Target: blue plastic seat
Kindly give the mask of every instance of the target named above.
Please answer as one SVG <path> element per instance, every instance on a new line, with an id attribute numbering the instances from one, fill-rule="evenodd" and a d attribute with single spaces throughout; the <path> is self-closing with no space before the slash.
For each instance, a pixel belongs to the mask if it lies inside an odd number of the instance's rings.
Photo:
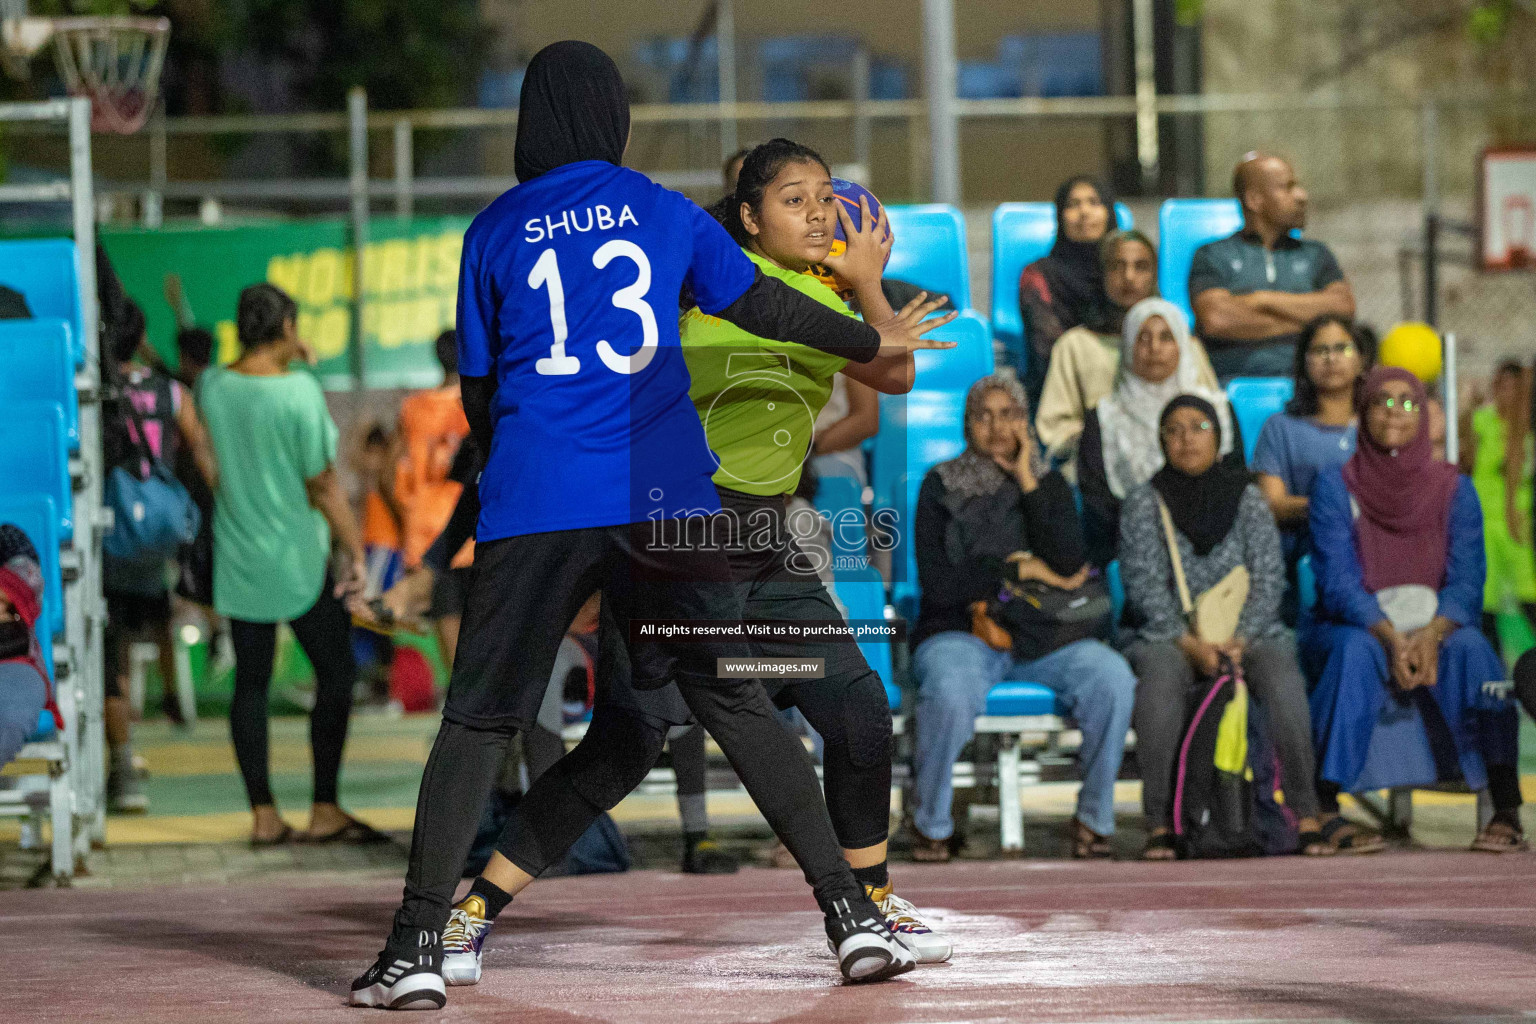
<path id="1" fill-rule="evenodd" d="M 991 332 L 985 318 L 973 310 L 966 309 L 952 322 L 934 331 L 931 337 L 941 340 L 958 342 L 957 348 L 946 350 L 920 350 L 914 354 L 916 369 L 916 386 L 925 390 L 967 390 L 976 380 L 993 372 L 994 362 Z"/>
<path id="2" fill-rule="evenodd" d="M 0 498 L 0 523 L 10 523 L 23 530 L 37 551 L 44 584 L 43 605 L 43 620 L 48 627 L 39 631 L 39 636 L 62 632 L 64 628 L 64 605 L 59 551 L 60 547 L 57 509 L 51 496 L 39 493 L 29 494 L 8 494 Z"/>
<path id="3" fill-rule="evenodd" d="M 85 343 L 80 297 L 78 263 L 75 243 L 71 239 L 49 238 L 0 242 L 0 283 L 21 292 L 34 318 L 61 318 L 70 324 L 75 366 L 84 365 Z"/>
<path id="4" fill-rule="evenodd" d="M 1023 338 L 1024 329 L 1018 294 L 1018 282 L 1024 267 L 1048 254 L 1055 240 L 1056 214 L 1054 202 L 1010 202 L 997 205 L 992 217 L 992 283 L 991 322 L 994 335 L 1013 356 L 1017 365 L 1023 366 L 1025 353 Z M 1122 203 L 1116 203 L 1116 221 L 1121 230 L 1134 227 L 1134 219 L 1129 208 Z"/>
<path id="5" fill-rule="evenodd" d="M 1106 585 L 1109 590 L 1112 604 L 1111 622 L 1117 626 L 1121 619 L 1126 601 L 1123 583 L 1121 577 L 1119 560 L 1115 559 L 1109 562 L 1105 569 Z"/>
<path id="6" fill-rule="evenodd" d="M 960 211 L 946 204 L 886 206 L 896 241 L 884 276 L 914 284 L 933 293 L 946 295 L 957 309 L 971 309 L 971 297 L 965 220 Z"/>
<path id="7" fill-rule="evenodd" d="M 910 491 L 914 496 L 923 476 L 935 463 L 957 456 L 964 447 L 963 431 L 964 393 L 957 391 L 931 391 L 923 388 L 905 395 L 883 398 L 880 404 L 880 428 L 875 438 L 872 480 L 876 508 L 899 508 L 905 503 L 906 493 L 898 486 L 906 478 L 911 477 Z"/>
<path id="8" fill-rule="evenodd" d="M 58 318 L 0 321 L 0 366 L 7 368 L 0 376 L 0 401 L 36 401 L 58 402 L 64 411 L 69 452 L 79 451 L 78 402 L 74 384 L 74 354 L 68 322 Z"/>
<path id="9" fill-rule="evenodd" d="M 1242 226 L 1242 215 L 1237 199 L 1169 199 L 1162 204 L 1159 217 L 1159 252 L 1158 257 L 1159 285 L 1163 297 L 1183 308 L 1193 325 L 1194 319 L 1188 288 L 1190 270 L 1195 251 L 1209 242 L 1232 235 Z"/>
<path id="10" fill-rule="evenodd" d="M 883 581 L 874 569 L 838 573 L 833 586 L 837 596 L 846 610 L 849 623 L 878 621 L 885 622 L 885 590 Z M 893 684 L 894 672 L 890 640 L 882 638 L 872 638 L 856 641 L 870 667 L 880 676 L 885 688 L 890 708 L 894 711 L 900 710 L 902 702 L 901 690 Z"/>
<path id="11" fill-rule="evenodd" d="M 1245 462 L 1252 462 L 1258 438 L 1265 422 L 1273 415 L 1281 412 L 1294 394 L 1294 383 L 1290 378 L 1240 377 L 1228 381 L 1226 392 L 1243 439 Z"/>
<path id="12" fill-rule="evenodd" d="M 55 504 L 60 540 L 66 542 L 73 538 L 73 507 L 68 462 L 68 452 L 63 408 L 57 403 L 33 402 L 6 403 L 4 416 L 0 423 L 0 477 L 8 494 L 41 494 L 52 498 Z"/>
<path id="13" fill-rule="evenodd" d="M 1043 685 L 1037 683 L 1018 681 L 1004 681 L 991 688 L 986 698 L 985 715 L 997 716 L 1056 715 L 1061 713 L 1058 707 L 1055 693 Z"/>
<path id="14" fill-rule="evenodd" d="M 815 503 L 818 510 L 830 521 L 834 521 L 839 513 L 849 510 L 857 510 L 862 516 L 862 487 L 856 479 L 846 476 L 823 476 L 818 479 Z"/>
<path id="15" fill-rule="evenodd" d="M 27 743 L 49 742 L 56 738 L 58 731 L 52 713 L 45 709 L 39 713 L 39 718 L 36 731 L 26 738 Z"/>

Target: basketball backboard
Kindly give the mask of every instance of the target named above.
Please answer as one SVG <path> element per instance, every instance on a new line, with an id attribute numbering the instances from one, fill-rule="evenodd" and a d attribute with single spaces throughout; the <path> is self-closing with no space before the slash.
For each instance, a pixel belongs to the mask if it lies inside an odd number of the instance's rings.
<path id="1" fill-rule="evenodd" d="M 1481 153 L 1478 182 L 1478 247 L 1480 268 L 1487 271 L 1536 269 L 1536 146 L 1490 148 Z"/>

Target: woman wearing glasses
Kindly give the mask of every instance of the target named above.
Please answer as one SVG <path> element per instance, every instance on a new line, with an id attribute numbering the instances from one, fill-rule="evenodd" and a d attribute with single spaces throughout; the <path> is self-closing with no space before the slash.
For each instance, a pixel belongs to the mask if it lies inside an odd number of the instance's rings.
<path id="1" fill-rule="evenodd" d="M 1219 459 L 1222 431 L 1215 407 L 1202 397 L 1181 394 L 1166 405 L 1159 418 L 1159 439 L 1167 463 L 1126 499 L 1121 524 L 1121 570 L 1127 597 L 1121 636 L 1139 680 L 1134 717 L 1148 837 L 1144 860 L 1174 860 L 1173 789 L 1180 742 L 1200 681 L 1217 678 L 1224 660 L 1240 665 L 1253 697 L 1265 708 L 1288 806 L 1297 816 L 1303 852 L 1314 856 L 1337 852 L 1320 823 L 1305 682 L 1298 665 L 1292 636 L 1278 618 L 1285 580 L 1278 533 L 1266 503 L 1242 466 Z M 1232 637 L 1218 645 L 1198 634 L 1185 613 L 1167 537 L 1173 532 L 1189 594 L 1197 599 L 1243 565 L 1251 579 Z"/>
<path id="2" fill-rule="evenodd" d="M 1295 584 L 1297 563 L 1307 552 L 1308 501 L 1314 480 L 1321 471 L 1343 465 L 1356 450 L 1355 388 L 1360 376 L 1373 365 L 1377 337 L 1369 327 L 1350 323 L 1350 319 L 1329 313 L 1312 321 L 1304 328 L 1296 349 L 1294 369 L 1295 391 L 1284 412 L 1270 417 L 1259 434 L 1251 469 L 1280 529 L 1290 587 L 1281 611 L 1288 624 L 1295 626 L 1297 607 Z"/>
<path id="3" fill-rule="evenodd" d="M 1489 789 L 1496 813 L 1479 833 L 1472 849 L 1500 853 L 1526 848 L 1520 820 L 1516 706 L 1497 684 L 1506 678 L 1504 666 L 1479 628 L 1485 573 L 1481 506 L 1471 482 L 1433 454 L 1424 386 L 1409 371 L 1380 366 L 1369 373 L 1359 391 L 1360 436 L 1357 451 L 1342 467 L 1318 474 L 1309 505 L 1309 524 L 1319 595 L 1317 618 L 1302 642 L 1303 657 L 1320 670 L 1311 708 L 1324 812 L 1337 814 L 1338 794 L 1357 790 L 1377 723 L 1388 700 L 1417 704 L 1431 736 L 1446 734 L 1445 757 L 1436 757 L 1436 775 L 1461 778 L 1473 790 Z M 1436 781 L 1405 777 L 1403 784 Z"/>

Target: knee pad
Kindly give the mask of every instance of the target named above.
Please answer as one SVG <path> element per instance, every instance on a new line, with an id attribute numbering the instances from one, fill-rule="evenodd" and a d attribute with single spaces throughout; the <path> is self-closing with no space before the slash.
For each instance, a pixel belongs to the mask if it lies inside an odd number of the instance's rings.
<path id="1" fill-rule="evenodd" d="M 602 810 L 611 810 L 641 783 L 659 758 L 666 740 L 667 728 L 635 715 L 620 713 L 595 715 L 583 740 L 563 761 L 567 761 L 571 785 L 581 797 Z"/>
<path id="2" fill-rule="evenodd" d="M 889 763 L 893 755 L 893 731 L 888 699 L 884 686 L 876 673 L 868 671 L 845 688 L 841 710 L 842 740 L 851 764 L 859 768 L 868 768 L 884 762 Z M 823 737 L 830 747 L 834 741 L 823 733 Z"/>

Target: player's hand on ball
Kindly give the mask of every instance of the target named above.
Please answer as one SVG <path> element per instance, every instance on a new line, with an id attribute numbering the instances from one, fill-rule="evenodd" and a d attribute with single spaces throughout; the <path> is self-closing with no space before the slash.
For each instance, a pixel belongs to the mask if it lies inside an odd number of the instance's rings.
<path id="1" fill-rule="evenodd" d="M 956 347 L 957 342 L 934 339 L 924 336 L 954 320 L 959 314 L 957 310 L 931 320 L 924 319 L 943 306 L 946 300 L 943 295 L 929 300 L 927 292 L 921 292 L 890 319 L 882 323 L 870 324 L 880 333 L 881 343 L 879 356 L 894 356 L 921 349 L 950 349 Z"/>
<path id="2" fill-rule="evenodd" d="M 873 217 L 866 197 L 860 196 L 861 220 L 856 228 L 844 202 L 834 199 L 835 212 L 846 240 L 846 247 L 843 252 L 827 256 L 825 263 L 837 276 L 855 287 L 872 284 L 878 285 L 894 238 L 889 229 L 889 223 L 883 207 L 878 221 Z"/>

